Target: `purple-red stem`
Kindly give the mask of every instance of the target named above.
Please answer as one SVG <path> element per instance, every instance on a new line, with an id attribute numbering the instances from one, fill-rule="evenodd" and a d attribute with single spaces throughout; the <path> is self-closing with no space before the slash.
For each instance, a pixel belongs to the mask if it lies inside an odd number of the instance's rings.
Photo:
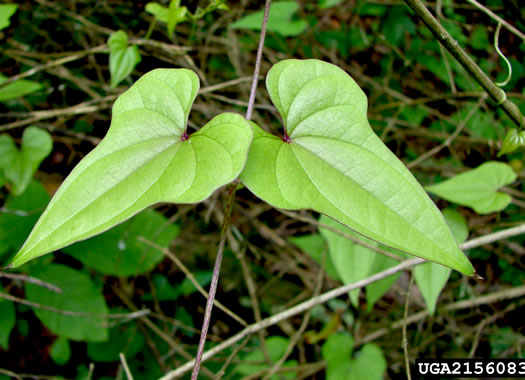
<path id="1" fill-rule="evenodd" d="M 217 288 L 227 231 L 229 227 L 231 213 L 233 206 L 238 180 L 234 180 L 230 185 L 228 189 L 228 198 L 225 210 L 223 222 L 221 228 L 219 245 L 210 286 L 199 343 L 194 366 L 191 378 L 193 380 L 197 380 L 203 356 L 207 333 L 210 323 L 213 305 Z M 245 118 L 250 121 L 253 111 L 258 80 L 261 62 L 265 36 L 266 32 L 271 0 L 266 0 L 262 25 L 256 58 L 255 66 L 246 115 Z M 181 139 L 183 141 L 188 138 L 185 133 Z"/>

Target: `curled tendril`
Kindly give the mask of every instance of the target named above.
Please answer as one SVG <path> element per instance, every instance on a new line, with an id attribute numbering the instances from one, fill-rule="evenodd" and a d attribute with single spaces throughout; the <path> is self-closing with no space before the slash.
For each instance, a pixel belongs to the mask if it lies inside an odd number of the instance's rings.
<path id="1" fill-rule="evenodd" d="M 507 65 L 508 69 L 508 74 L 506 79 L 502 82 L 496 82 L 496 86 L 502 87 L 506 85 L 510 80 L 512 76 L 512 67 L 510 62 L 509 61 L 501 51 L 499 47 L 499 35 L 502 24 L 498 22 L 498 25 L 496 29 L 494 40 L 494 46 L 499 56 L 504 60 Z"/>

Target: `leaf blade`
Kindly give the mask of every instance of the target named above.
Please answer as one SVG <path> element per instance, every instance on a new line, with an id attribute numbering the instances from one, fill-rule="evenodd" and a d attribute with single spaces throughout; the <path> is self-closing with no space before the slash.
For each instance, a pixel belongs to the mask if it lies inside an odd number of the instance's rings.
<path id="1" fill-rule="evenodd" d="M 427 191 L 435 194 L 449 201 L 472 208 L 479 214 L 487 214 L 493 212 L 502 210 L 510 203 L 511 199 L 509 195 L 496 191 L 502 186 L 512 183 L 516 178 L 516 174 L 510 166 L 501 162 L 489 161 L 481 165 L 476 168 L 434 185 L 425 187 Z"/>
<path id="2" fill-rule="evenodd" d="M 190 106 L 198 91 L 198 78 L 192 71 L 181 69 L 157 69 L 145 75 L 129 90 L 116 101 L 111 126 L 104 140 L 76 166 L 55 195 L 12 264 L 18 266 L 33 258 L 105 231 L 131 217 L 145 208 L 158 202 L 193 203 L 202 201 L 218 188 L 234 180 L 243 168 L 253 133 L 251 125 L 240 115 L 227 113 L 216 116 L 202 128 L 188 138 L 183 138 L 185 131 L 180 123 L 186 121 Z M 157 90 L 158 78 L 163 78 L 167 84 L 182 83 L 187 84 L 172 91 L 171 101 L 159 100 L 152 95 Z M 173 109 L 177 109 L 178 114 L 173 114 Z"/>
<path id="3" fill-rule="evenodd" d="M 275 207 L 287 209 L 310 209 L 328 215 L 357 232 L 379 242 L 423 258 L 450 266 L 466 274 L 473 274 L 473 268 L 455 242 L 439 211 L 408 170 L 382 143 L 369 126 L 366 116 L 367 98 L 354 81 L 342 70 L 325 62 L 314 60 L 287 60 L 274 65 L 268 74 L 267 87 L 273 102 L 281 113 L 290 142 L 284 141 L 255 127 L 254 138 L 246 166 L 241 176 L 243 183 L 256 195 Z"/>

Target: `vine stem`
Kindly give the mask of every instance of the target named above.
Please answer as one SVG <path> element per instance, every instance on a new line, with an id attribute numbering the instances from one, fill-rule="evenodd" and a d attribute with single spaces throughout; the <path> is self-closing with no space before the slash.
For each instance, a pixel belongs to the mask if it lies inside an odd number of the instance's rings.
<path id="1" fill-rule="evenodd" d="M 197 352 L 191 378 L 193 380 L 197 380 L 204 352 L 204 348 L 208 331 L 219 278 L 220 270 L 227 233 L 230 223 L 230 219 L 234 201 L 237 186 L 239 181 L 236 179 L 228 186 L 228 198 L 221 228 L 219 244 L 211 281 L 208 299 L 207 300 L 202 328 Z M 256 92 L 258 83 L 263 49 L 269 14 L 271 0 L 266 0 L 263 19 L 257 53 L 247 110 L 245 118 L 250 121 L 253 112 Z"/>
<path id="2" fill-rule="evenodd" d="M 507 98 L 507 94 L 492 81 L 479 67 L 473 60 L 452 37 L 447 31 L 430 12 L 420 0 L 404 0 L 407 5 L 419 16 L 439 42 L 444 46 L 465 69 L 484 89 L 497 104 L 499 106 L 501 106 L 514 123 L 521 127 L 524 123 L 524 118 L 517 106 Z"/>

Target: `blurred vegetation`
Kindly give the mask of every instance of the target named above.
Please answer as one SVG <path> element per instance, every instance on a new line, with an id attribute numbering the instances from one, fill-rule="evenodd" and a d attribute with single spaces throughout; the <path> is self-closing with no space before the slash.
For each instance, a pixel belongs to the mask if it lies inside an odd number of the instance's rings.
<path id="1" fill-rule="evenodd" d="M 2 204 L 0 216 L 0 264 L 7 264 L 29 233 L 53 193 L 76 164 L 99 143 L 109 128 L 113 101 L 143 74 L 155 68 L 188 68 L 200 75 L 201 88 L 188 123 L 192 132 L 219 113 L 228 111 L 245 114 L 264 2 L 215 0 L 159 2 L 113 0 L 23 1 L 0 5 L 0 176 Z M 205 301 L 192 282 L 206 288 L 210 281 L 226 194 L 219 190 L 203 203 L 194 205 L 162 204 L 101 235 L 31 262 L 16 272 L 0 273 L 0 378 L 77 379 L 126 379 L 118 353 L 123 353 L 135 379 L 154 379 L 194 358 Z M 315 58 L 331 62 L 348 72 L 369 96 L 369 121 L 382 140 L 410 169 L 423 186 L 431 186 L 490 161 L 499 161 L 514 172 L 504 180 L 497 171 L 484 174 L 471 184 L 473 191 L 486 190 L 486 197 L 498 198 L 495 207 L 484 207 L 441 195 L 434 197 L 460 242 L 523 223 L 525 201 L 523 148 L 498 156 L 506 133 L 516 127 L 495 103 L 485 98 L 480 87 L 439 43 L 403 2 L 386 0 L 275 1 L 270 17 L 253 120 L 268 131 L 282 136 L 282 126 L 263 85 L 264 76 L 272 64 L 287 58 Z M 203 365 L 202 378 L 209 378 L 224 366 L 224 379 L 262 378 L 293 342 L 293 350 L 273 379 L 382 379 L 406 378 L 401 333 L 410 270 L 347 296 L 343 296 L 281 322 L 225 350 Z M 214 309 L 208 349 L 252 323 L 314 296 L 322 274 L 321 292 L 363 278 L 394 264 L 384 260 L 359 273 L 348 274 L 337 262 L 337 250 L 359 250 L 323 225 L 310 212 L 284 213 L 260 201 L 244 188 L 237 193 L 217 297 L 224 307 Z M 524 299 L 505 292 L 522 288 L 525 281 L 525 236 L 521 235 L 466 251 L 483 281 L 429 267 L 418 276 L 409 298 L 408 351 L 410 358 L 455 357 L 523 357 Z M 509 71 L 492 42 L 497 23 L 469 2 L 442 0 L 425 4 L 488 76 L 501 83 Z M 502 28 L 498 46 L 513 66 L 511 78 L 503 87 L 508 96 L 525 114 L 525 40 Z M 525 30 L 525 13 L 518 1 L 486 0 L 484 5 L 520 30 Z M 491 294 L 496 295 L 480 303 L 456 303 Z M 162 249 L 169 249 L 181 262 L 167 258 Z M 495 188 L 485 189 L 483 182 L 489 182 L 498 177 Z M 358 262 L 372 251 L 353 255 Z M 433 274 L 435 282 L 424 284 Z"/>

